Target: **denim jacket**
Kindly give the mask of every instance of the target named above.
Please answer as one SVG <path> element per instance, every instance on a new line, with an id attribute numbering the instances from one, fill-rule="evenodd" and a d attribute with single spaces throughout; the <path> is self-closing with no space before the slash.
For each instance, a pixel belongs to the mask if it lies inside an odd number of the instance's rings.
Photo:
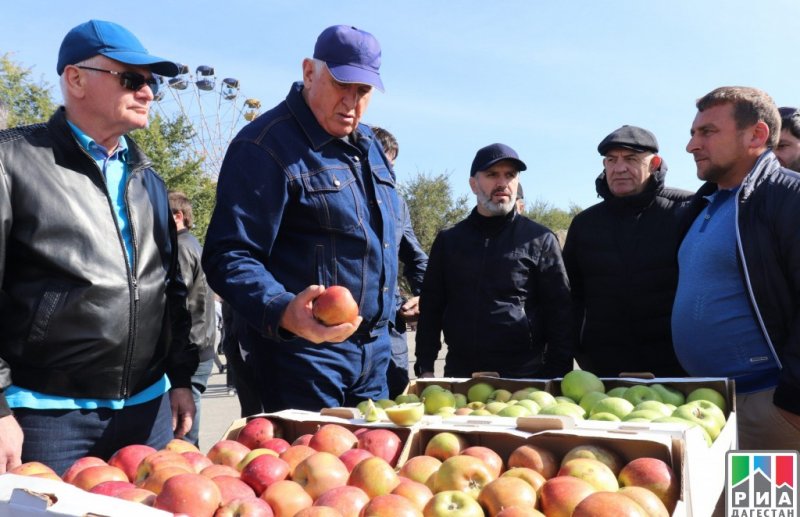
<path id="1" fill-rule="evenodd" d="M 357 334 L 375 334 L 394 316 L 398 250 L 395 224 L 400 210 L 393 174 L 370 129 L 361 123 L 350 139 L 335 138 L 322 129 L 301 94 L 304 85 L 299 81 L 293 85 L 285 101 L 243 128 L 230 145 L 219 175 L 216 206 L 208 228 L 202 261 L 209 285 L 253 327 L 268 338 L 275 340 L 295 337 L 279 329 L 279 321 L 286 307 L 296 294 L 313 284 L 346 286 L 352 293 L 365 320 Z"/>

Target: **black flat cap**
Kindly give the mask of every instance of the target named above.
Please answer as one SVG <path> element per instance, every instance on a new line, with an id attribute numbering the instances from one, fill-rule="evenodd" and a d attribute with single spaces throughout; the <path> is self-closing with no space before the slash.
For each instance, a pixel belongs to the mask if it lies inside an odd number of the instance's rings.
<path id="1" fill-rule="evenodd" d="M 644 152 L 649 151 L 654 153 L 658 152 L 658 143 L 654 134 L 645 129 L 634 126 L 624 125 L 611 133 L 602 140 L 598 146 L 598 151 L 601 155 L 605 156 L 610 149 L 619 147 L 631 149 L 640 152 Z"/>

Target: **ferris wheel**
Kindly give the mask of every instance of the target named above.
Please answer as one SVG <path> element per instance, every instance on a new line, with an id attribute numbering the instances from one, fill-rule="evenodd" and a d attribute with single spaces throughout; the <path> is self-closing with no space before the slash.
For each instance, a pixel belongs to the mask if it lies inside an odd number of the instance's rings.
<path id="1" fill-rule="evenodd" d="M 228 77 L 218 80 L 214 66 L 200 65 L 191 74 L 188 65 L 179 64 L 180 74 L 171 78 L 161 78 L 163 83 L 156 96 L 154 106 L 155 112 L 170 120 L 179 115 L 183 116 L 191 126 L 193 130 L 191 139 L 194 153 L 203 159 L 202 168 L 212 177 L 216 177 L 220 169 L 228 145 L 239 130 L 248 122 L 254 119 L 260 114 L 261 104 L 259 100 L 242 94 L 239 79 Z"/>

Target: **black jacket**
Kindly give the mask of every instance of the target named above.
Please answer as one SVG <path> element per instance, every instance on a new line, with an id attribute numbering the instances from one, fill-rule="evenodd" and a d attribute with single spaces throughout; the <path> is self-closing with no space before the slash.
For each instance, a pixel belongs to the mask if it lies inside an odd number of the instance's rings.
<path id="1" fill-rule="evenodd" d="M 432 370 L 440 345 L 440 335 L 443 330 L 448 349 L 444 375 L 460 377 L 469 376 L 476 371 L 495 371 L 506 377 L 547 377 L 560 375 L 572 369 L 572 358 L 575 334 L 573 325 L 568 282 L 557 239 L 547 228 L 513 211 L 502 217 L 483 217 L 474 210 L 466 219 L 439 233 L 433 243 L 420 297 L 420 315 L 416 338 L 417 374 Z"/>
<path id="2" fill-rule="evenodd" d="M 660 377 L 685 375 L 674 353 L 671 331 L 671 317 L 678 276 L 677 257 L 681 214 L 685 211 L 692 192 L 664 187 L 666 169 L 664 165 L 652 175 L 643 192 L 634 196 L 616 197 L 610 192 L 604 172 L 596 179 L 596 191 L 603 201 L 586 209 L 574 218 L 568 232 L 564 249 L 564 256 L 581 333 L 576 358 L 582 368 L 601 376 L 617 376 L 622 372 L 650 372 Z"/>
<path id="3" fill-rule="evenodd" d="M 215 353 L 214 344 L 216 337 L 216 318 L 214 294 L 208 285 L 201 264 L 202 247 L 196 237 L 186 228 L 178 231 L 178 239 L 179 261 L 181 273 L 187 288 L 187 305 L 191 318 L 190 341 L 199 347 L 199 361 L 205 361 L 211 359 Z"/>
<path id="4" fill-rule="evenodd" d="M 130 270 L 125 249 L 101 170 L 75 139 L 61 107 L 47 123 L 0 131 L 0 390 L 12 384 L 35 391 L 74 398 L 126 398 L 156 382 L 166 371 L 173 387 L 190 387 L 190 377 L 197 367 L 197 349 L 188 344 L 189 320 L 186 308 L 186 289 L 179 273 L 175 225 L 169 210 L 166 187 L 133 141 L 129 139 L 129 178 L 125 189 L 134 244 L 135 271 Z M 0 396 L 0 415 L 9 413 L 4 397 Z"/>
<path id="5" fill-rule="evenodd" d="M 775 405 L 795 414 L 800 414 L 800 223 L 800 174 L 781 167 L 773 152 L 767 151 L 760 158 L 743 182 L 738 194 L 737 211 L 737 256 L 753 310 L 771 349 L 780 362 L 781 370 L 774 398 Z M 682 228 L 682 238 L 707 202 L 704 198 L 718 189 L 715 183 L 705 183 L 693 198 Z"/>

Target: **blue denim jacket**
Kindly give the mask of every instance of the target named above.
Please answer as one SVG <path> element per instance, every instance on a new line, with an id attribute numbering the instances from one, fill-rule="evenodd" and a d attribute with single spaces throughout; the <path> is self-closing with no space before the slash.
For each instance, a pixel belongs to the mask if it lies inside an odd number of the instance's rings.
<path id="1" fill-rule="evenodd" d="M 393 174 L 370 129 L 360 123 L 351 140 L 333 137 L 321 127 L 301 95 L 303 84 L 299 82 L 293 85 L 285 101 L 243 128 L 230 145 L 219 175 L 216 206 L 208 228 L 202 262 L 210 286 L 255 328 L 271 339 L 287 338 L 285 331 L 279 332 L 279 319 L 294 295 L 312 284 L 342 285 L 350 289 L 360 308 L 364 321 L 357 334 L 375 334 L 394 317 L 398 254 L 395 224 L 400 210 Z"/>

